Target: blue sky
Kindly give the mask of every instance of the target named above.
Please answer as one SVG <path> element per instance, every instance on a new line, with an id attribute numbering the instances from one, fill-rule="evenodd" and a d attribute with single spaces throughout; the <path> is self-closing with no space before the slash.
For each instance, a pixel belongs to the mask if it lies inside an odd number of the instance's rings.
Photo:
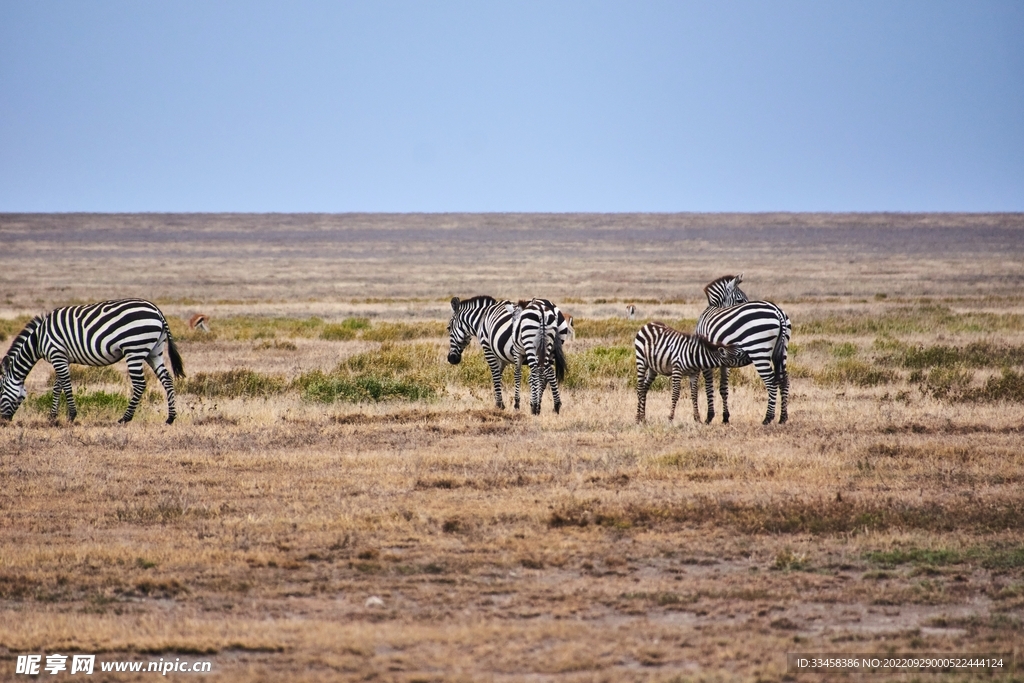
<path id="1" fill-rule="evenodd" d="M 1024 211 L 1024 3 L 912 1 L 614 2 L 368 2 L 121 2 L 0 0 L 0 211 L 252 211 L 256 212 L 641 211 Z"/>

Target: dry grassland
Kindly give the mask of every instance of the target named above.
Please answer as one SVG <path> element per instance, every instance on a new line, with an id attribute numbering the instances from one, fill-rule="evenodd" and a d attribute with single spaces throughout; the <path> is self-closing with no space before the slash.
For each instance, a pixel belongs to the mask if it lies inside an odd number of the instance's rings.
<path id="1" fill-rule="evenodd" d="M 115 425 L 129 394 L 124 366 L 76 371 L 79 422 L 46 422 L 51 368 L 42 362 L 28 378 L 29 400 L 0 432 L 0 679 L 12 680 L 17 654 L 86 653 L 107 660 L 210 660 L 217 681 L 817 681 L 830 676 L 787 673 L 786 653 L 989 653 L 1024 655 L 1024 219 L 1020 215 L 314 216 L 22 216 L 0 215 L 0 351 L 30 315 L 64 304 L 132 295 L 154 299 L 169 317 L 190 376 L 178 382 L 178 422 L 164 426 L 165 402 L 155 380 L 133 424 Z M 663 379 L 648 400 L 648 424 L 637 426 L 631 345 L 634 330 L 652 317 L 690 328 L 703 306 L 702 284 L 729 272 L 744 272 L 747 293 L 777 301 L 792 317 L 790 423 L 763 427 L 765 390 L 750 368 L 734 374 L 730 425 L 692 423 L 685 400 L 673 425 Z M 478 344 L 456 368 L 445 363 L 448 298 L 483 293 L 506 297 L 549 296 L 578 318 L 562 415 L 554 415 L 547 395 L 541 416 L 496 410 Z M 862 680 L 969 681 L 984 673 L 868 674 Z M 210 314 L 212 333 L 190 332 L 184 322 L 195 311 Z M 153 674 L 122 675 L 102 680 L 148 680 Z M 625 303 L 637 304 L 638 319 L 624 319 Z M 1020 671 L 993 679 L 1024 681 Z"/>

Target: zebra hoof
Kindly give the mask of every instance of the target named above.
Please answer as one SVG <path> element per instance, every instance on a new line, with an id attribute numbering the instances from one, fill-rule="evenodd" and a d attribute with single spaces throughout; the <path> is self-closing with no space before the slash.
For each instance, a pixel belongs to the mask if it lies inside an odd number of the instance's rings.
<path id="1" fill-rule="evenodd" d="M 126 424 L 130 422 L 131 422 L 132 418 L 131 416 L 125 416 L 118 420 L 118 424 Z"/>
<path id="2" fill-rule="evenodd" d="M 762 423 L 764 425 L 768 425 L 772 423 L 774 419 L 774 416 L 766 416 Z"/>
<path id="3" fill-rule="evenodd" d="M 555 404 L 554 405 L 554 411 L 557 415 L 560 411 L 561 405 L 561 403 L 557 403 Z"/>
<path id="4" fill-rule="evenodd" d="M 168 425 L 174 424 L 173 423 L 175 419 L 175 416 L 172 415 L 167 418 L 166 423 Z"/>
<path id="5" fill-rule="evenodd" d="M 780 425 L 786 423 L 788 419 L 788 416 L 784 415 L 780 417 L 779 422 Z"/>
<path id="6" fill-rule="evenodd" d="M 531 413 L 534 415 L 539 415 L 541 411 L 540 406 L 541 405 L 531 405 Z"/>
<path id="7" fill-rule="evenodd" d="M 723 414 L 722 421 L 723 424 L 728 424 L 729 422 L 729 414 L 725 413 L 727 414 Z"/>

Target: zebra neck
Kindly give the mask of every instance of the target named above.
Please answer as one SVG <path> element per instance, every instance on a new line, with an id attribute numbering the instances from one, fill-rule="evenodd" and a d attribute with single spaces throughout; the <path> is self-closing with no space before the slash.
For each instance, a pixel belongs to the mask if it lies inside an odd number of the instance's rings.
<path id="1" fill-rule="evenodd" d="M 11 360 L 10 371 L 10 377 L 20 383 L 22 383 L 42 355 L 36 347 L 32 339 L 26 339 L 24 343 L 17 349 L 10 353 Z"/>

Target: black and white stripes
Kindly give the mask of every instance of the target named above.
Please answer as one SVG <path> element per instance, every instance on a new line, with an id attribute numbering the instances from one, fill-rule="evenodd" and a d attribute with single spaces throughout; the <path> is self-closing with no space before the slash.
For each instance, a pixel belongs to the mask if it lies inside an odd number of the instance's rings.
<path id="1" fill-rule="evenodd" d="M 744 358 L 741 348 L 713 343 L 701 337 L 680 332 L 659 322 L 646 323 L 638 332 L 634 342 L 638 397 L 636 421 L 642 423 L 645 419 L 646 398 L 649 388 L 658 374 L 671 376 L 672 397 L 669 421 L 673 419 L 680 393 L 682 376 L 694 377 L 705 369 L 731 364 L 742 364 Z M 696 384 L 691 382 L 691 392 L 694 397 L 694 419 L 700 421 L 696 406 Z"/>
<path id="2" fill-rule="evenodd" d="M 521 360 L 515 341 L 515 326 L 519 308 L 507 300 L 499 301 L 489 296 L 478 296 L 465 300 L 455 297 L 451 299 L 452 314 L 448 326 L 450 344 L 447 359 L 450 364 L 461 363 L 462 355 L 474 336 L 480 340 L 485 359 L 491 372 L 496 405 L 500 410 L 505 407 L 502 395 L 502 372 L 509 363 L 515 366 L 515 389 L 514 406 L 517 410 L 520 404 Z"/>
<path id="3" fill-rule="evenodd" d="M 781 308 L 769 301 L 750 301 L 738 286 L 743 277 L 730 275 L 716 279 L 704 288 L 709 304 L 698 320 L 696 333 L 714 342 L 736 345 L 747 354 L 744 362 L 721 367 L 720 393 L 723 401 L 723 422 L 729 421 L 728 396 L 728 367 L 737 367 L 753 363 L 768 392 L 768 405 L 763 424 L 769 424 L 774 420 L 776 408 L 776 392 L 781 393 L 780 425 L 788 420 L 789 378 L 787 368 L 787 351 L 791 333 L 791 322 Z M 712 370 L 704 370 L 704 375 L 708 404 L 708 423 L 714 418 Z M 696 412 L 696 386 L 691 391 Z"/>
<path id="4" fill-rule="evenodd" d="M 507 300 L 497 300 L 489 296 L 478 296 L 465 300 L 455 297 L 451 300 L 452 314 L 448 326 L 450 346 L 447 358 L 450 364 L 459 364 L 464 351 L 474 335 L 478 338 L 491 373 L 496 407 L 503 410 L 505 406 L 502 396 L 502 373 L 507 365 L 514 365 L 514 408 L 519 410 L 522 364 L 526 362 L 531 371 L 531 409 L 536 415 L 540 410 L 541 396 L 547 385 L 551 384 L 556 413 L 562 405 L 557 383 L 564 378 L 566 366 L 562 345 L 573 332 L 571 321 L 552 303 L 545 299 L 535 299 L 514 304 Z"/>
<path id="5" fill-rule="evenodd" d="M 8 352 L 0 362 L 0 417 L 10 420 L 26 395 L 23 382 L 33 366 L 42 358 L 53 364 L 56 377 L 50 414 L 51 421 L 56 419 L 60 395 L 64 394 L 67 401 L 69 421 L 74 421 L 77 412 L 71 388 L 69 364 L 104 366 L 126 359 L 133 390 L 128 407 L 120 422 L 125 423 L 132 419 L 145 390 L 144 362 L 150 365 L 163 385 L 167 395 L 169 425 L 176 417 L 173 381 L 164 364 L 163 353 L 166 345 L 175 377 L 184 377 L 183 365 L 164 316 L 154 304 L 140 299 L 128 299 L 60 308 L 31 320 L 14 340 Z"/>

